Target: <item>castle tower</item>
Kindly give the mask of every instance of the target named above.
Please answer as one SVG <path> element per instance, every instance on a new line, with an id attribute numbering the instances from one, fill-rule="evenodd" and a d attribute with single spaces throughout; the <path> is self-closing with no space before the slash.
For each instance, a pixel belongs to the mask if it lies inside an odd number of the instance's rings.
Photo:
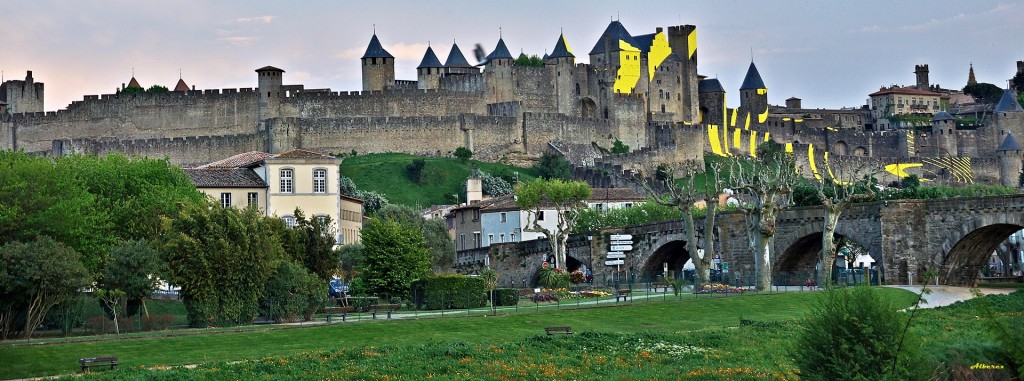
<path id="1" fill-rule="evenodd" d="M 25 81 L 17 80 L 4 81 L 0 86 L 0 103 L 6 103 L 5 109 L 7 113 L 13 114 L 17 113 L 40 112 L 44 112 L 44 84 L 35 82 L 32 76 L 32 71 L 27 71 Z"/>
<path id="2" fill-rule="evenodd" d="M 1022 161 L 1021 148 L 1013 137 L 1012 133 L 1008 133 L 1002 143 L 996 151 L 1000 162 L 1000 185 L 1017 188 L 1019 184 L 1019 180 L 1022 167 Z"/>
<path id="3" fill-rule="evenodd" d="M 417 68 L 417 88 L 422 90 L 427 89 L 434 90 L 438 89 L 441 76 L 442 76 L 443 66 L 438 59 L 431 47 L 429 45 L 421 62 Z"/>
<path id="4" fill-rule="evenodd" d="M 929 69 L 927 64 L 923 65 L 915 65 L 916 84 L 916 88 L 920 90 L 929 90 Z"/>
<path id="5" fill-rule="evenodd" d="M 743 114 L 749 112 L 753 121 L 760 123 L 765 123 L 768 115 L 768 110 L 767 89 L 755 65 L 752 60 L 740 89 L 740 112 Z"/>
<path id="6" fill-rule="evenodd" d="M 601 80 L 608 84 L 607 94 L 617 93 L 626 94 L 634 93 L 641 76 L 641 66 L 639 45 L 619 21 L 612 21 L 603 33 L 589 54 L 592 67 L 602 72 Z"/>
<path id="7" fill-rule="evenodd" d="M 973 63 L 970 64 L 969 73 L 969 77 L 967 83 L 968 86 L 974 85 L 978 84 L 977 83 L 975 75 L 973 68 Z"/>
<path id="8" fill-rule="evenodd" d="M 1013 133 L 1020 137 L 1024 132 L 1024 110 L 1017 101 L 1013 91 L 1009 89 L 1005 89 L 1003 95 L 1000 100 L 995 106 L 992 113 L 992 117 L 985 127 L 987 143 L 984 151 L 979 146 L 979 154 L 982 156 L 998 155 L 1000 153 L 991 151 L 994 146 L 1006 139 L 1006 135 Z"/>
<path id="9" fill-rule="evenodd" d="M 682 87 L 681 92 L 681 122 L 697 123 L 699 119 L 699 109 L 701 101 L 699 90 L 699 79 L 697 67 L 697 34 L 695 25 L 668 26 L 668 38 L 672 52 L 681 58 L 681 74 L 678 79 Z"/>
<path id="10" fill-rule="evenodd" d="M 284 70 L 271 66 L 266 66 L 256 70 L 258 75 L 259 111 L 258 120 L 262 121 L 266 119 L 280 117 L 280 100 L 283 96 L 282 91 L 283 76 Z"/>
<path id="11" fill-rule="evenodd" d="M 701 79 L 698 84 L 699 92 L 699 117 L 698 122 L 704 125 L 716 125 L 720 126 L 724 125 L 724 117 L 726 105 L 726 91 L 717 78 Z"/>
<path id="12" fill-rule="evenodd" d="M 179 80 L 172 91 L 175 92 L 186 93 L 190 90 L 188 85 L 183 80 L 183 79 L 179 78 Z"/>
<path id="13" fill-rule="evenodd" d="M 490 102 L 503 102 L 513 100 L 514 79 L 512 77 L 513 58 L 502 38 L 500 38 L 494 50 L 483 61 L 487 95 Z"/>
<path id="14" fill-rule="evenodd" d="M 481 71 L 472 65 L 470 65 L 457 44 L 454 42 L 444 65 L 444 75 L 446 76 L 468 74 L 477 74 Z"/>
<path id="15" fill-rule="evenodd" d="M 381 91 L 387 89 L 393 88 L 395 82 L 394 57 L 383 48 L 378 39 L 375 33 L 374 33 L 364 54 L 361 58 L 362 66 L 362 75 L 363 91 Z"/>
<path id="16" fill-rule="evenodd" d="M 577 100 L 581 96 L 581 92 L 574 79 L 573 71 L 575 67 L 575 56 L 568 44 L 564 34 L 561 33 L 551 54 L 547 55 L 545 62 L 553 65 L 555 72 L 555 77 L 556 106 L 559 113 L 570 115 L 576 115 L 580 114 Z"/>
<path id="17" fill-rule="evenodd" d="M 933 156 L 940 157 L 952 157 L 959 156 L 958 151 L 957 142 L 956 125 L 954 117 L 946 111 L 940 111 L 933 116 L 932 123 L 931 135 L 934 140 L 936 148 Z"/>
<path id="18" fill-rule="evenodd" d="M 794 109 L 798 109 L 802 108 L 802 101 L 801 99 L 794 96 L 789 98 L 785 100 L 786 108 Z"/>

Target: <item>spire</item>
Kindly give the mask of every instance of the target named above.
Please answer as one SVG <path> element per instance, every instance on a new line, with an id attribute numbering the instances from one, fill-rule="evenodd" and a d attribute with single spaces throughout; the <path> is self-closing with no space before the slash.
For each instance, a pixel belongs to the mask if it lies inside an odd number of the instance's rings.
<path id="1" fill-rule="evenodd" d="M 432 48 L 428 44 L 428 47 L 421 62 L 417 68 L 417 69 L 428 68 L 439 68 L 443 67 L 434 52 Z"/>
<path id="2" fill-rule="evenodd" d="M 739 90 L 744 90 L 761 89 L 766 87 L 753 61 L 752 61 L 748 69 L 748 71 L 742 84 Z"/>
<path id="3" fill-rule="evenodd" d="M 1005 151 L 1018 151 L 1022 150 L 1021 148 L 1014 138 L 1012 134 L 1008 132 L 1006 137 L 997 149 L 996 152 Z"/>
<path id="4" fill-rule="evenodd" d="M 143 88 L 134 76 L 134 68 L 133 71 L 133 75 L 128 84 L 125 88 Z"/>
<path id="5" fill-rule="evenodd" d="M 453 40 L 453 44 L 450 52 L 444 65 L 445 67 L 456 68 L 469 68 L 474 66 L 469 64 L 458 45 Z"/>
<path id="6" fill-rule="evenodd" d="M 1013 91 L 1008 88 L 1004 90 L 1004 92 L 1001 98 L 994 108 L 994 112 L 1003 112 L 1024 111 L 1021 106 L 1017 101 Z"/>
<path id="7" fill-rule="evenodd" d="M 575 57 L 565 38 L 564 34 L 560 34 L 560 35 L 552 52 L 547 58 L 561 58 L 566 57 L 571 58 L 575 58 Z"/>
<path id="8" fill-rule="evenodd" d="M 973 63 L 970 64 L 968 83 L 967 81 L 967 86 L 976 85 L 977 83 L 975 75 L 973 68 Z"/>
<path id="9" fill-rule="evenodd" d="M 502 38 L 499 38 L 496 48 L 484 59 L 484 64 L 494 59 L 514 59 L 510 53 Z"/>
<path id="10" fill-rule="evenodd" d="M 591 55 L 604 53 L 610 48 L 609 52 L 616 52 L 621 50 L 619 41 L 624 42 L 635 48 L 639 49 L 639 45 L 619 21 L 612 21 L 603 33 L 594 47 L 589 54 Z M 611 42 L 610 47 L 606 47 L 606 39 Z"/>
<path id="11" fill-rule="evenodd" d="M 189 87 L 188 86 L 182 78 L 179 78 L 179 80 L 173 90 L 175 92 L 185 92 L 189 91 Z"/>
<path id="12" fill-rule="evenodd" d="M 360 59 L 373 58 L 394 58 L 391 54 L 384 49 L 380 43 L 375 33 L 374 33 L 364 54 Z"/>

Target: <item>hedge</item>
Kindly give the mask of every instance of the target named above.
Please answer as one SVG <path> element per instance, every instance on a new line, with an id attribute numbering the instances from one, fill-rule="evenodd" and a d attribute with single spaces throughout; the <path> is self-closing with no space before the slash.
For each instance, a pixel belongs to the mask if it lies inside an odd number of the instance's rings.
<path id="1" fill-rule="evenodd" d="M 520 298 L 520 293 L 518 289 L 512 288 L 498 288 L 494 290 L 492 304 L 495 306 L 513 306 L 517 304 Z"/>
<path id="2" fill-rule="evenodd" d="M 411 286 L 411 298 L 415 304 L 417 309 L 425 309 L 429 310 L 478 308 L 486 305 L 487 288 L 484 279 L 477 277 L 470 277 L 452 274 L 440 274 L 426 277 L 413 282 Z"/>

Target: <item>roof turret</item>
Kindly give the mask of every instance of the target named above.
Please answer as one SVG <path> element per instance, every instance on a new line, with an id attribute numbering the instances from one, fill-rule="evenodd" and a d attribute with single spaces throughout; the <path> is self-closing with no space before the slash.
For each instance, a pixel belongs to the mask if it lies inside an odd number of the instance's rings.
<path id="1" fill-rule="evenodd" d="M 932 121 L 934 122 L 939 121 L 954 120 L 954 117 L 946 111 L 944 110 L 939 112 L 934 115 Z"/>
<path id="2" fill-rule="evenodd" d="M 139 83 L 134 76 L 133 76 L 130 80 L 126 88 L 143 88 Z"/>
<path id="3" fill-rule="evenodd" d="M 490 61 L 494 59 L 514 59 L 512 55 L 511 55 L 502 38 L 499 38 L 497 45 L 494 50 L 486 57 L 483 63 L 485 64 Z"/>
<path id="4" fill-rule="evenodd" d="M 621 50 L 618 41 L 623 41 L 636 48 L 640 49 L 637 42 L 634 39 L 619 21 L 612 21 L 602 34 L 594 48 L 590 51 L 589 55 L 600 54 L 607 52 L 616 52 Z M 610 46 L 606 47 L 606 38 L 611 42 Z"/>
<path id="5" fill-rule="evenodd" d="M 453 43 L 451 50 L 443 67 L 456 68 L 469 68 L 474 67 L 469 64 L 467 60 L 456 43 Z"/>
<path id="6" fill-rule="evenodd" d="M 1006 137 L 996 151 L 1019 151 L 1022 149 L 1019 145 L 1015 140 L 1012 134 L 1008 132 Z"/>
<path id="7" fill-rule="evenodd" d="M 371 58 L 394 58 L 391 54 L 384 49 L 380 43 L 375 33 L 374 33 L 364 54 L 360 59 Z"/>
<path id="8" fill-rule="evenodd" d="M 575 58 L 563 34 L 560 35 L 554 49 L 551 54 L 546 57 L 548 58 Z"/>
<path id="9" fill-rule="evenodd" d="M 432 49 L 429 45 L 417 69 L 428 68 L 442 68 L 443 66 L 440 62 Z"/>
<path id="10" fill-rule="evenodd" d="M 179 78 L 179 80 L 173 90 L 175 92 L 185 92 L 189 91 L 189 86 L 182 80 L 184 79 Z"/>
<path id="11" fill-rule="evenodd" d="M 717 78 L 711 78 L 709 79 L 703 79 L 698 82 L 698 92 L 701 93 L 720 92 L 724 93 L 725 89 Z"/>
<path id="12" fill-rule="evenodd" d="M 1005 112 L 1020 111 L 1024 111 L 1021 106 L 1017 101 L 1012 90 L 1006 88 L 1001 98 L 997 104 L 994 109 L 995 112 Z"/>
<path id="13" fill-rule="evenodd" d="M 744 80 L 739 90 L 761 89 L 766 87 L 753 61 L 751 62 Z"/>

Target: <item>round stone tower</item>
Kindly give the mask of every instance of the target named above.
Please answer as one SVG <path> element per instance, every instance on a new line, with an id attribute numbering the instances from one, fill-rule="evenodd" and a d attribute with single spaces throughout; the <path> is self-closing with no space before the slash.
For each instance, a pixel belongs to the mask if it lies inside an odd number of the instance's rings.
<path id="1" fill-rule="evenodd" d="M 371 39 L 366 51 L 361 58 L 363 91 L 381 91 L 387 89 L 393 88 L 395 82 L 394 57 L 382 47 L 375 33 Z"/>
<path id="2" fill-rule="evenodd" d="M 443 70 L 443 66 L 430 46 L 429 45 L 417 69 L 417 88 L 423 90 L 435 90 L 439 88 L 440 80 Z"/>
<path id="3" fill-rule="evenodd" d="M 572 52 L 566 40 L 564 33 L 559 37 L 551 54 L 546 57 L 546 63 L 553 66 L 555 80 L 556 104 L 559 113 L 571 115 L 576 115 L 580 113 L 579 108 L 579 103 L 575 100 L 581 98 L 583 90 L 580 85 L 576 82 L 574 74 L 575 62 L 575 56 Z"/>
<path id="4" fill-rule="evenodd" d="M 513 100 L 513 90 L 515 86 L 513 76 L 513 58 L 502 38 L 500 38 L 494 50 L 485 59 L 484 75 L 487 88 L 487 99 L 492 102 L 501 102 Z"/>
<path id="5" fill-rule="evenodd" d="M 709 79 L 703 79 L 698 82 L 699 104 L 699 123 L 706 125 L 717 125 L 721 126 L 725 123 L 726 101 L 725 99 L 726 93 L 718 78 L 711 78 Z"/>
<path id="6" fill-rule="evenodd" d="M 282 91 L 283 76 L 284 70 L 271 66 L 267 66 L 256 70 L 258 75 L 259 111 L 258 120 L 263 120 L 280 116 L 280 100 L 283 96 Z"/>
<path id="7" fill-rule="evenodd" d="M 750 112 L 752 118 L 756 117 L 757 123 L 763 123 L 767 120 L 768 112 L 768 108 L 767 89 L 755 65 L 752 60 L 744 80 L 740 88 L 740 108 L 741 112 Z"/>
<path id="8" fill-rule="evenodd" d="M 997 150 L 997 154 L 1000 162 L 1000 181 L 1001 185 L 1017 188 L 1019 185 L 1020 174 L 1022 169 L 1022 157 L 1021 148 L 1015 140 L 1012 133 L 1007 133 L 1006 137 Z"/>
<path id="9" fill-rule="evenodd" d="M 931 134 L 934 140 L 936 149 L 935 156 L 940 157 L 953 157 L 958 156 L 958 150 L 955 119 L 947 111 L 940 111 L 933 116 Z"/>

